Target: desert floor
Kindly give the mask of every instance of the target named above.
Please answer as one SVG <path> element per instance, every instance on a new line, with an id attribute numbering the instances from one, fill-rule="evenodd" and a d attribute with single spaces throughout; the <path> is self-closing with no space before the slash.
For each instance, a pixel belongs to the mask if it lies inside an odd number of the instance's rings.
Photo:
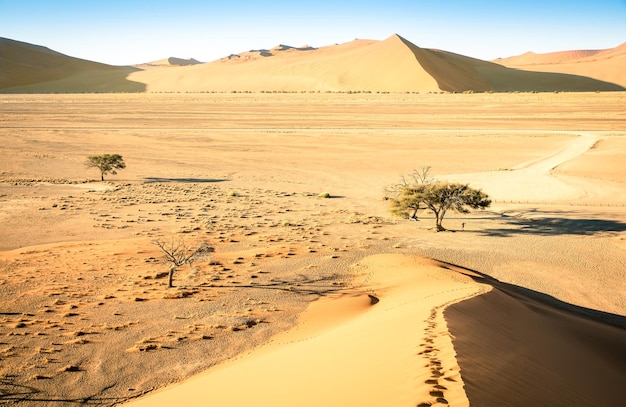
<path id="1" fill-rule="evenodd" d="M 487 399 L 476 392 L 488 378 L 489 349 L 472 349 L 470 317 L 494 322 L 481 333 L 495 333 L 506 323 L 474 301 L 502 292 L 491 288 L 523 288 L 528 295 L 556 306 L 623 327 L 626 310 L 626 97 L 625 93 L 445 94 L 218 93 L 214 94 L 138 94 L 0 95 L 0 204 L 0 401 L 17 405 L 119 404 L 186 378 L 259 347 L 296 325 L 309 303 L 322 297 L 346 301 L 355 314 L 370 306 L 370 295 L 384 302 L 385 290 L 368 278 L 375 270 L 403 268 L 408 260 L 422 277 L 407 284 L 424 287 L 424 281 L 444 281 L 431 292 L 442 293 L 460 283 L 458 294 L 422 304 L 421 313 L 405 315 L 406 326 L 416 323 L 408 345 L 420 350 L 427 374 L 411 378 L 396 405 L 467 405 L 463 384 L 470 401 Z M 444 221 L 447 232 L 435 233 L 433 216 L 423 212 L 418 223 L 390 216 L 384 191 L 408 173 L 431 165 L 434 177 L 479 186 L 495 200 L 490 209 L 465 215 L 450 213 Z M 153 240 L 180 239 L 193 246 L 205 241 L 216 249 L 210 257 L 180 268 L 174 276 L 175 288 L 167 289 L 167 267 Z M 99 183 L 99 171 L 85 167 L 86 156 L 114 152 L 123 155 L 127 168 Z M 625 374 L 623 366 L 590 383 L 605 388 L 607 402 L 625 396 L 612 390 Z M 329 326 L 346 325 L 352 314 L 334 316 L 332 309 L 320 317 Z M 345 402 L 355 401 L 362 384 L 345 385 Z M 540 397 L 557 399 L 567 388 L 544 389 Z M 453 302 L 449 318 L 453 341 L 442 312 Z M 520 327 L 531 330 L 535 320 L 521 317 Z M 477 314 L 467 314 L 466 301 Z"/>

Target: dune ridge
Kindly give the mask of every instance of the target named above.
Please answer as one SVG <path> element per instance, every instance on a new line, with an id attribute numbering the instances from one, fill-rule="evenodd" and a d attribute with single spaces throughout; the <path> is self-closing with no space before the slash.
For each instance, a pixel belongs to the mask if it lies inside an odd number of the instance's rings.
<path id="1" fill-rule="evenodd" d="M 475 276 L 476 281 L 489 282 L 494 288 L 490 292 L 447 308 L 445 314 L 451 334 L 455 336 L 454 345 L 458 353 L 457 360 L 464 373 L 466 392 L 471 405 L 503 405 L 514 407 L 537 405 L 609 406 L 621 404 L 626 396 L 623 380 L 626 374 L 626 358 L 623 351 L 626 340 L 626 317 L 610 314 L 592 319 L 582 310 L 574 312 L 568 304 L 553 306 L 554 300 L 537 293 L 484 276 Z"/>
<path id="2" fill-rule="evenodd" d="M 102 91 L 103 92 L 141 92 L 145 90 L 145 85 L 125 79 L 129 74 L 138 69 L 131 67 L 118 67 L 71 57 L 43 47 L 0 37 L 0 62 L 2 66 L 0 73 L 0 91 L 7 93 L 33 93 Z"/>
<path id="3" fill-rule="evenodd" d="M 252 50 L 207 63 L 201 63 L 193 59 L 170 58 L 132 67 L 116 67 L 79 60 L 40 47 L 5 39 L 0 48 L 0 58 L 8 62 L 0 86 L 0 91 L 9 92 L 180 92 L 286 91 L 291 92 L 440 92 L 581 91 L 615 91 L 624 90 L 622 54 L 589 62 L 589 69 L 578 72 L 555 69 L 544 72 L 506 68 L 503 61 L 493 63 L 445 51 L 421 48 L 396 33 L 384 40 L 360 40 L 317 48 L 308 46 L 294 47 L 282 44 L 270 49 Z M 603 74 L 596 72 L 601 65 Z"/>
<path id="4" fill-rule="evenodd" d="M 445 323 L 439 316 L 441 306 L 479 294 L 487 288 L 448 270 L 441 263 L 400 254 L 381 254 L 368 257 L 356 264 L 358 279 L 365 283 L 362 289 L 375 295 L 348 295 L 338 299 L 323 299 L 313 304 L 301 315 L 298 325 L 292 330 L 273 338 L 270 343 L 236 360 L 220 365 L 182 383 L 127 404 L 131 406 L 163 406 L 181 403 L 190 406 L 201 405 L 344 406 L 348 405 L 377 406 L 426 405 L 437 404 L 468 405 L 451 342 L 446 333 Z"/>
<path id="5" fill-rule="evenodd" d="M 564 73 L 592 78 L 626 87 L 626 42 L 616 47 L 600 50 L 580 50 L 564 51 L 540 54 L 529 52 L 521 55 L 505 58 L 500 58 L 493 61 L 504 66 L 531 71 L 558 73 Z"/>
<path id="6" fill-rule="evenodd" d="M 173 57 L 163 59 L 154 61 L 143 64 L 135 65 L 139 68 L 144 68 L 154 66 L 184 66 L 201 64 L 201 62 L 193 58 L 186 58 L 188 59 Z"/>

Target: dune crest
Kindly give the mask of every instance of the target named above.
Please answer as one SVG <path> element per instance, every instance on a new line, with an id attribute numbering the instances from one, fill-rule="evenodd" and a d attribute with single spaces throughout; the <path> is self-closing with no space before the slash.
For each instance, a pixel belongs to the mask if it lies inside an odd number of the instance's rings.
<path id="1" fill-rule="evenodd" d="M 163 406 L 175 404 L 196 405 L 261 405 L 284 406 L 357 405 L 364 406 L 449 404 L 459 406 L 468 405 L 454 353 L 441 312 L 443 306 L 483 293 L 488 288 L 475 283 L 469 278 L 448 270 L 437 262 L 398 254 L 381 254 L 368 257 L 354 265 L 365 289 L 376 295 L 348 295 L 338 299 L 323 299 L 313 304 L 301 315 L 299 324 L 293 329 L 272 339 L 270 343 L 241 358 L 220 365 L 182 383 L 129 403 L 128 406 Z M 424 365 L 429 369 L 417 368 Z"/>
<path id="2" fill-rule="evenodd" d="M 89 61 L 68 56 L 43 47 L 4 38 L 0 38 L 0 61 L 2 65 L 0 76 L 0 91 L 8 93 L 93 92 L 145 92 L 145 86 L 140 83 L 130 81 L 125 78 L 137 68 L 130 67 L 119 67 Z"/>
<path id="3" fill-rule="evenodd" d="M 559 73 L 563 73 L 584 76 L 626 87 L 626 42 L 613 48 L 598 50 L 577 50 L 546 53 L 540 54 L 529 52 L 516 56 L 494 60 L 493 62 L 509 67 L 533 71 Z"/>
<path id="4" fill-rule="evenodd" d="M 142 68 L 146 66 L 184 66 L 201 64 L 203 63 L 193 58 L 186 59 L 174 57 L 171 57 L 159 60 L 137 65 L 137 67 Z"/>
<path id="5" fill-rule="evenodd" d="M 550 69 L 541 72 L 533 65 L 532 71 L 506 68 L 504 60 L 493 63 L 445 51 L 421 48 L 395 33 L 385 40 L 356 40 L 346 43 L 317 48 L 309 46 L 295 47 L 281 44 L 270 49 L 252 50 L 203 64 L 193 59 L 169 58 L 133 67 L 114 67 L 69 57 L 44 48 L 5 39 L 0 45 L 0 57 L 8 67 L 0 84 L 0 91 L 17 93 L 24 92 L 229 92 L 245 92 L 279 91 L 286 92 L 475 92 L 546 91 L 616 91 L 625 89 L 626 75 L 623 65 L 625 52 L 615 51 L 593 55 L 588 52 L 579 52 L 587 63 L 585 69 Z"/>

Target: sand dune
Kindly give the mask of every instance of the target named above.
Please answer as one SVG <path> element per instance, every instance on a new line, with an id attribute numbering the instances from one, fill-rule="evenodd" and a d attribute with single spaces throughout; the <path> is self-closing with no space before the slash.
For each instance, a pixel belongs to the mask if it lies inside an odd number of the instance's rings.
<path id="1" fill-rule="evenodd" d="M 186 59 L 174 57 L 170 57 L 168 58 L 137 65 L 136 66 L 140 68 L 144 68 L 154 66 L 184 66 L 201 64 L 201 62 L 193 58 Z"/>
<path id="2" fill-rule="evenodd" d="M 328 91 L 453 92 L 474 91 L 576 91 L 621 90 L 618 86 L 579 76 L 519 71 L 505 68 L 500 65 L 443 51 L 423 49 L 396 34 L 382 41 L 358 40 L 338 46 L 323 47 L 318 49 L 296 49 L 292 48 L 256 51 L 191 68 L 173 75 L 169 72 L 154 70 L 134 73 L 129 79 L 147 84 L 148 91 Z"/>
<path id="3" fill-rule="evenodd" d="M 509 67 L 533 71 L 565 73 L 584 76 L 626 87 L 626 42 L 614 48 L 599 50 L 580 50 L 556 52 L 543 54 L 538 54 L 530 52 L 517 56 L 498 59 L 493 62 Z"/>
<path id="4" fill-rule="evenodd" d="M 18 93 L 81 92 L 140 92 L 145 90 L 145 85 L 127 80 L 127 76 L 137 68 L 129 67 L 116 67 L 71 57 L 58 53 L 47 48 L 4 38 L 0 38 L 0 61 L 2 65 L 0 77 L 0 88 L 1 92 Z"/>
<path id="5" fill-rule="evenodd" d="M 604 324 L 568 311 L 567 304 L 560 304 L 566 308 L 555 308 L 553 299 L 510 285 L 495 281 L 491 292 L 448 308 L 445 313 L 451 332 L 455 337 L 454 345 L 459 355 L 457 360 L 464 375 L 465 389 L 471 405 L 481 406 L 504 405 L 511 407 L 522 407 L 530 405 L 609 406 L 622 404 L 626 396 L 624 384 L 626 360 L 624 345 L 626 341 L 626 317 L 606 314 L 605 318 L 620 324 L 619 327 Z"/>
<path id="6" fill-rule="evenodd" d="M 439 50 L 421 48 L 395 33 L 384 41 L 357 40 L 344 44 L 315 48 L 307 46 L 297 47 L 282 45 L 269 49 L 253 50 L 203 64 L 191 59 L 170 58 L 134 67 L 114 67 L 77 60 L 42 48 L 9 40 L 3 40 L 0 56 L 10 63 L 0 90 L 7 92 L 77 92 L 81 91 L 172 92 L 254 92 L 271 91 L 308 92 L 440 92 L 493 91 L 498 92 L 521 91 L 609 91 L 622 90 L 620 79 L 611 83 L 579 74 L 535 72 L 507 68 L 501 65 Z M 604 63 L 603 71 L 620 72 L 605 76 L 611 79 L 622 74 L 619 58 L 607 58 L 589 64 L 593 67 Z M 22 72 L 24 55 L 37 55 L 29 60 L 34 66 Z"/>
<path id="7" fill-rule="evenodd" d="M 356 41 L 351 43 L 312 50 L 262 51 L 245 53 L 238 57 L 225 59 L 178 71 L 176 75 L 156 70 L 140 72 L 131 75 L 130 79 L 148 84 L 148 91 L 196 90 L 231 91 L 299 91 L 305 90 L 320 91 L 439 91 L 436 81 L 420 67 L 410 49 L 395 35 L 384 41 Z"/>
<path id="8" fill-rule="evenodd" d="M 196 399 L 223 405 L 369 404 L 419 406 L 513 405 L 527 401 L 539 405 L 610 405 L 623 399 L 624 364 L 618 356 L 624 332 L 562 312 L 565 307 L 599 320 L 623 321 L 626 307 L 626 216 L 624 212 L 624 93 L 611 93 L 489 94 L 261 94 L 165 94 L 3 95 L 2 152 L 10 159 L 0 162 L 0 394 L 7 405 L 117 405 L 155 390 L 151 403 L 201 392 Z M 449 213 L 444 223 L 447 233 L 433 233 L 433 215 L 422 211 L 417 222 L 390 217 L 383 189 L 421 164 L 432 165 L 436 178 L 482 182 L 486 192 L 497 198 L 490 209 L 465 215 Z M 208 240 L 216 249 L 212 257 L 178 269 L 174 289 L 165 288 L 167 267 L 151 240 L 170 235 L 195 243 Z M 100 176 L 83 165 L 87 154 L 122 153 L 128 168 L 102 182 L 87 182 Z M 494 287 L 479 307 L 442 317 L 444 307 L 486 289 L 485 282 Z"/>
<path id="9" fill-rule="evenodd" d="M 296 328 L 275 338 L 268 344 L 245 356 L 206 372 L 184 383 L 128 404 L 132 406 L 169 406 L 175 404 L 195 405 L 326 406 L 408 406 L 437 404 L 467 405 L 450 339 L 446 336 L 440 313 L 441 305 L 456 302 L 481 292 L 484 288 L 445 269 L 435 262 L 399 255 L 379 255 L 366 258 L 357 264 L 358 280 L 367 282 L 362 288 L 376 295 L 348 296 L 333 300 L 322 300 L 307 309 Z M 424 364 L 428 369 L 417 369 Z"/>

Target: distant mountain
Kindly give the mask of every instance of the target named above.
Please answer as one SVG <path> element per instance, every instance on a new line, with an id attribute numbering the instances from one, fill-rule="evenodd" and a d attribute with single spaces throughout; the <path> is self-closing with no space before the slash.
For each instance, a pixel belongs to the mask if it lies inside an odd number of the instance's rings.
<path id="1" fill-rule="evenodd" d="M 44 47 L 4 38 L 0 38 L 0 92 L 30 93 L 35 92 L 41 93 L 56 92 L 140 92 L 145 91 L 145 85 L 129 81 L 125 78 L 136 69 L 131 67 L 117 67 L 75 58 L 56 52 Z"/>
<path id="2" fill-rule="evenodd" d="M 384 92 L 545 91 L 602 91 L 625 90 L 622 86 L 580 74 L 530 71 L 505 67 L 502 59 L 497 64 L 444 51 L 422 48 L 395 34 L 384 40 L 360 40 L 318 48 L 281 45 L 270 49 L 254 50 L 229 56 L 209 63 L 172 58 L 134 67 L 114 67 L 69 57 L 41 47 L 9 40 L 0 41 L 0 91 L 49 92 L 100 91 L 161 92 L 242 91 L 380 91 Z"/>
<path id="3" fill-rule="evenodd" d="M 578 50 L 564 51 L 540 54 L 530 52 L 520 55 L 506 58 L 502 58 L 492 61 L 504 66 L 534 71 L 568 73 L 569 74 L 585 76 L 626 87 L 626 42 L 614 48 L 598 50 Z"/>

